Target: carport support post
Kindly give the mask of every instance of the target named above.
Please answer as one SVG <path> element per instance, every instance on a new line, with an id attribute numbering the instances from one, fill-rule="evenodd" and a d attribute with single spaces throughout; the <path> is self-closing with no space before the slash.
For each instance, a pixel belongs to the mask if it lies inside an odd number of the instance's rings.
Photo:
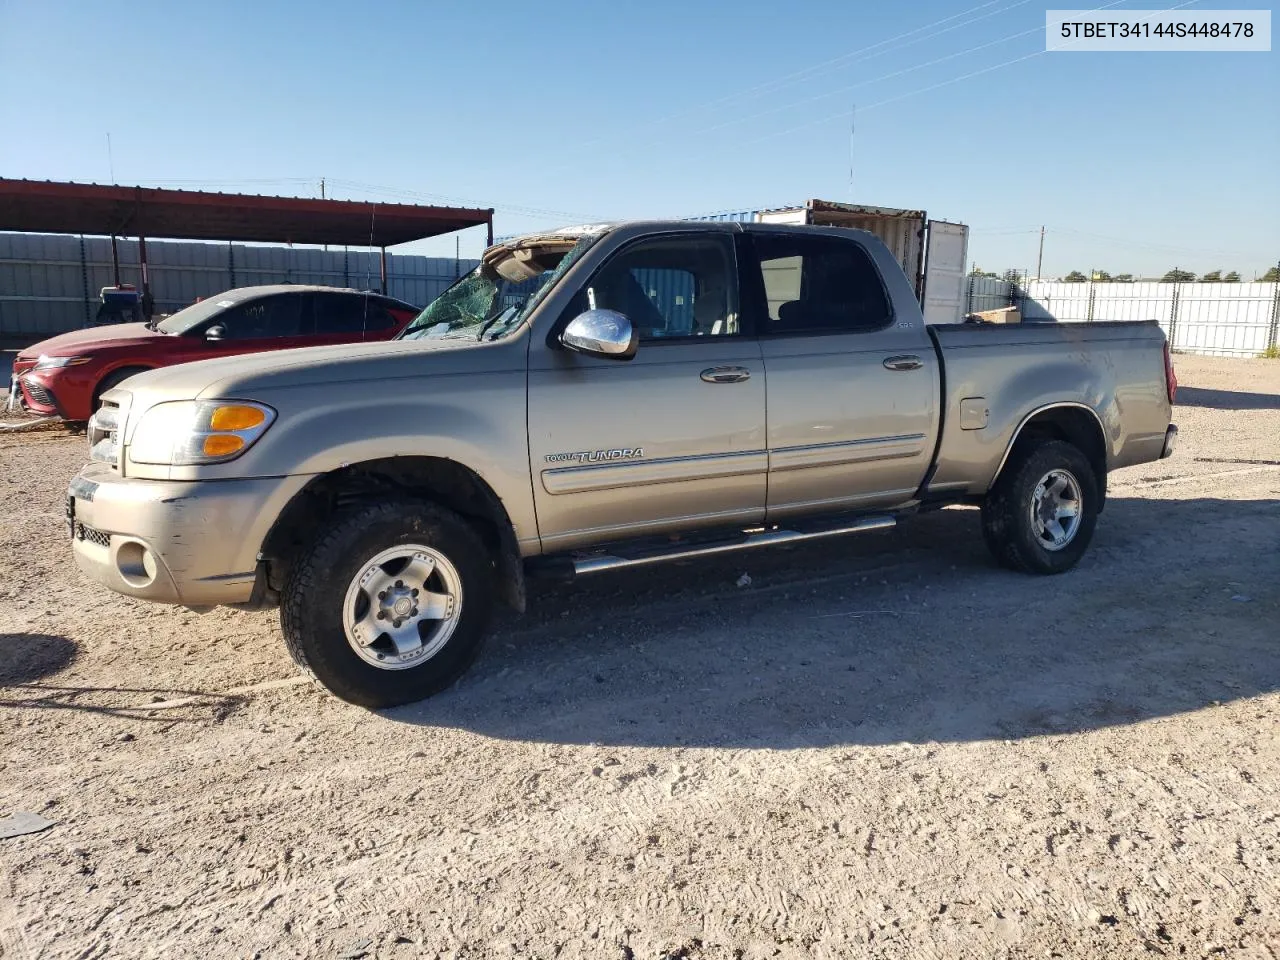
<path id="1" fill-rule="evenodd" d="M 147 260 L 145 238 L 140 235 L 138 240 L 141 283 L 141 303 L 144 316 L 149 322 L 152 314 L 151 306 L 152 302 L 149 286 L 148 264 Z"/>
<path id="2" fill-rule="evenodd" d="M 380 268 L 381 285 L 379 290 L 383 295 L 387 294 L 387 259 L 386 246 L 381 247 Z"/>
<path id="3" fill-rule="evenodd" d="M 120 274 L 118 250 L 117 239 L 113 234 L 110 239 L 111 243 L 112 262 L 113 266 L 114 286 L 120 288 Z"/>

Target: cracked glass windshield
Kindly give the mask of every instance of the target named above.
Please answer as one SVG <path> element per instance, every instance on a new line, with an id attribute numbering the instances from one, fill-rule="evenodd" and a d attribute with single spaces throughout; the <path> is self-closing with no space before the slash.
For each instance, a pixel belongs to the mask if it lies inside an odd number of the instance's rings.
<path id="1" fill-rule="evenodd" d="M 537 270 L 536 275 L 515 282 L 498 273 L 507 258 L 487 256 L 486 261 L 456 282 L 423 310 L 400 335 L 397 339 L 444 339 L 495 340 L 514 332 L 560 277 L 600 235 L 590 234 L 573 241 L 562 239 L 543 250 L 536 246 L 519 248 L 521 268 Z"/>

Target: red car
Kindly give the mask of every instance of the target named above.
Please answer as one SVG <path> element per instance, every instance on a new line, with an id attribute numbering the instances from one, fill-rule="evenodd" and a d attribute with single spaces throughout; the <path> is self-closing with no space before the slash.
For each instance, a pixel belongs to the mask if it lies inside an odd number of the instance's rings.
<path id="1" fill-rule="evenodd" d="M 30 412 L 60 416 L 69 421 L 88 421 L 102 393 L 128 377 L 147 369 L 216 357 L 281 349 L 393 339 L 420 311 L 415 306 L 380 294 L 319 286 L 281 285 L 237 288 L 196 303 L 151 325 L 140 323 L 99 326 L 55 336 L 21 351 L 14 362 L 11 391 Z"/>

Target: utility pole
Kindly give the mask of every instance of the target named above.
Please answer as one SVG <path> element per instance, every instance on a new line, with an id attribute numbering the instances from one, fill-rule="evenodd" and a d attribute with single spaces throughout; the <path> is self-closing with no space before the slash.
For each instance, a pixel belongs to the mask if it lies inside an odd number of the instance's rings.
<path id="1" fill-rule="evenodd" d="M 1039 252 L 1037 263 L 1037 280 L 1042 276 L 1042 267 L 1045 232 L 1045 227 L 1042 225 L 1040 229 Z"/>

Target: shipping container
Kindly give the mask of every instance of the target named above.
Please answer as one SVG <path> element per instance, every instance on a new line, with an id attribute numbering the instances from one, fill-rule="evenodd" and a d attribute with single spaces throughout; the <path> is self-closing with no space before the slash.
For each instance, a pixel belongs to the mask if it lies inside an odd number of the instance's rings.
<path id="1" fill-rule="evenodd" d="M 861 205 L 813 199 L 797 206 L 712 214 L 689 218 L 695 220 L 834 226 L 866 230 L 874 234 L 886 244 L 912 283 L 927 323 L 950 323 L 963 321 L 967 296 L 965 273 L 967 254 L 968 227 L 960 223 L 929 219 L 925 211 Z"/>

